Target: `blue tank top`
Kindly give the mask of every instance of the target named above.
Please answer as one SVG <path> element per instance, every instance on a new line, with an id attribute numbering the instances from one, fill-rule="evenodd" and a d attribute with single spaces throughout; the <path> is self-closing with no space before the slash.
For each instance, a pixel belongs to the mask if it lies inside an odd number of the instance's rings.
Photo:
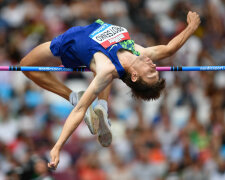
<path id="1" fill-rule="evenodd" d="M 52 40 L 50 48 L 54 56 L 61 56 L 62 64 L 66 67 L 85 66 L 89 67 L 94 54 L 99 51 L 105 54 L 111 61 L 114 65 L 118 73 L 120 78 L 122 77 L 125 71 L 118 59 L 117 54 L 118 50 L 122 49 L 126 49 L 131 51 L 134 55 L 140 55 L 140 52 L 135 51 L 134 46 L 134 41 L 130 39 L 128 32 L 125 28 L 105 23 L 100 20 L 98 20 L 93 23 L 87 26 L 79 26 L 73 27 L 68 30 L 64 33 L 58 36 Z"/>

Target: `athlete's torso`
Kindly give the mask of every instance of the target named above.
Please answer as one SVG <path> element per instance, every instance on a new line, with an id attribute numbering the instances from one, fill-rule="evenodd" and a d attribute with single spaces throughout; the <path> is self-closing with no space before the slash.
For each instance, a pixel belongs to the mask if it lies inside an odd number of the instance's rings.
<path id="1" fill-rule="evenodd" d="M 71 28 L 57 38 L 60 38 L 60 55 L 62 60 L 66 66 L 80 66 L 84 65 L 92 69 L 93 63 L 93 58 L 95 53 L 101 52 L 107 56 L 111 61 L 115 67 L 120 77 L 122 77 L 124 70 L 118 59 L 117 54 L 118 51 L 124 49 L 131 51 L 136 55 L 140 55 L 134 49 L 134 41 L 130 40 L 129 34 L 125 28 L 105 23 L 100 20 L 98 20 L 93 23 L 87 26 L 79 27 L 81 26 L 73 27 Z"/>

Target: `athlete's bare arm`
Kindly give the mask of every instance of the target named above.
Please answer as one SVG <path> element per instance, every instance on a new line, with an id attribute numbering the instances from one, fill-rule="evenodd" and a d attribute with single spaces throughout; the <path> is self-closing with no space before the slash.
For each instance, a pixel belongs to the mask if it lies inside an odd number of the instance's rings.
<path id="1" fill-rule="evenodd" d="M 98 66 L 99 63 L 96 63 L 96 75 L 95 77 L 76 106 L 72 111 L 68 117 L 65 123 L 62 131 L 60 136 L 58 140 L 53 148 L 50 153 L 51 158 L 51 162 L 48 165 L 49 168 L 56 168 L 59 162 L 59 155 L 60 151 L 64 144 L 78 126 L 83 119 L 86 111 L 87 109 L 90 105 L 100 93 L 101 92 L 111 83 L 114 77 L 113 74 L 113 66 L 104 67 L 104 63 L 103 64 Z M 98 58 L 100 57 L 104 59 L 105 57 L 100 54 Z M 106 62 L 105 59 L 103 62 Z"/>
<path id="2" fill-rule="evenodd" d="M 200 23 L 200 19 L 199 15 L 195 12 L 192 12 L 190 10 L 187 16 L 187 20 L 188 26 L 178 35 L 174 38 L 166 45 L 161 45 L 145 48 L 142 47 L 142 46 L 135 44 L 135 49 L 141 53 L 141 55 L 144 55 L 148 57 L 153 61 L 162 59 L 170 56 L 176 52 L 176 51 L 182 47 L 182 46 L 188 39 L 197 29 Z"/>

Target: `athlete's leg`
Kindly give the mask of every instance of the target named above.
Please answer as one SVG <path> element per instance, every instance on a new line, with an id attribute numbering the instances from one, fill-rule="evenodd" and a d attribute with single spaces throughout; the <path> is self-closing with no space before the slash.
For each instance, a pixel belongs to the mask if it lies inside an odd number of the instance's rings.
<path id="1" fill-rule="evenodd" d="M 104 101 L 108 102 L 108 100 L 110 93 L 112 84 L 111 83 L 104 89 L 105 90 L 101 92 L 98 97 L 99 100 L 106 100 Z"/>
<path id="2" fill-rule="evenodd" d="M 96 114 L 94 110 L 94 105 L 96 101 L 97 104 L 96 107 L 100 107 L 101 105 L 101 109 L 103 106 L 104 114 L 106 114 L 105 118 L 107 121 L 108 123 L 108 118 L 107 111 L 108 109 L 107 104 L 108 98 L 110 93 L 111 85 L 108 85 L 106 89 L 99 94 L 98 98 L 94 103 L 90 105 L 85 115 L 85 116 L 84 120 L 88 127 L 91 133 L 94 135 L 98 133 L 98 137 L 99 135 L 100 129 L 105 129 L 103 125 L 102 126 L 104 120 L 102 117 L 101 122 L 101 128 L 99 128 L 99 118 Z M 102 140 L 99 140 L 100 144 L 104 145 L 102 146 L 106 146 L 109 144 L 111 143 L 112 139 L 110 135 L 111 135 L 111 133 L 109 129 L 108 131 L 107 131 L 110 137 L 102 143 Z M 104 136 L 105 138 L 108 135 Z M 106 141 L 108 142 L 106 143 L 104 143 Z M 96 110 L 100 108 L 95 109 Z M 101 135 L 103 134 L 101 133 L 100 133 Z M 95 72 L 94 75 L 95 77 Z M 108 144 L 106 145 L 104 144 Z"/>
<path id="3" fill-rule="evenodd" d="M 102 100 L 104 104 L 105 105 L 101 104 L 105 107 L 103 108 L 107 108 L 105 109 L 108 110 L 107 103 L 108 103 L 108 99 L 110 94 L 112 83 L 110 83 L 98 96 L 98 101 L 101 101 Z M 94 75 L 95 76 L 96 76 L 95 72 Z"/>
<path id="4" fill-rule="evenodd" d="M 21 66 L 57 66 L 61 65 L 61 61 L 59 57 L 55 57 L 51 52 L 50 47 L 50 43 L 52 42 L 47 42 L 45 43 L 40 45 L 35 48 L 22 59 L 20 63 Z M 69 100 L 70 93 L 72 92 L 71 89 L 70 89 L 57 79 L 52 72 L 30 72 L 26 71 L 28 72 L 23 72 L 26 76 L 38 85 L 43 88 L 47 90 L 57 94 L 66 99 Z"/>
<path id="5" fill-rule="evenodd" d="M 109 97 L 112 84 L 110 84 L 104 89 L 105 90 L 101 92 L 98 97 L 98 102 L 94 109 L 94 111 L 97 115 L 99 120 L 98 137 L 98 140 L 101 145 L 105 147 L 107 147 L 111 144 L 112 140 L 111 126 L 110 122 L 108 118 L 108 99 Z"/>

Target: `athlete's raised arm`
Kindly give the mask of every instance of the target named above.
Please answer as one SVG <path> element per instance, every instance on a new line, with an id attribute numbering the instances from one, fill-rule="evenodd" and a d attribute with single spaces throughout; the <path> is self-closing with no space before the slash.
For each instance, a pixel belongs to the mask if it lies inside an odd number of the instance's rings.
<path id="1" fill-rule="evenodd" d="M 188 25 L 187 26 L 180 34 L 175 37 L 166 45 L 161 45 L 145 48 L 142 47 L 142 46 L 135 44 L 135 49 L 141 53 L 141 55 L 144 55 L 148 57 L 153 61 L 162 59 L 170 56 L 176 52 L 176 51 L 182 47 L 182 46 L 187 40 L 197 29 L 200 23 L 200 19 L 199 15 L 195 12 L 192 12 L 190 10 L 187 16 L 187 21 Z"/>
<path id="2" fill-rule="evenodd" d="M 98 73 L 97 74 L 83 95 L 77 105 L 72 111 L 68 117 L 64 125 L 63 129 L 59 138 L 55 145 L 52 149 L 50 153 L 51 158 L 51 162 L 47 164 L 49 168 L 51 168 L 55 169 L 57 166 L 59 162 L 59 154 L 61 149 L 67 140 L 78 126 L 83 119 L 86 111 L 87 109 L 90 105 L 95 99 L 102 90 L 107 87 L 107 85 L 111 83 L 113 79 L 113 78 L 112 74 L 108 71 L 107 73 L 107 70 L 103 70 L 102 72 Z"/>

